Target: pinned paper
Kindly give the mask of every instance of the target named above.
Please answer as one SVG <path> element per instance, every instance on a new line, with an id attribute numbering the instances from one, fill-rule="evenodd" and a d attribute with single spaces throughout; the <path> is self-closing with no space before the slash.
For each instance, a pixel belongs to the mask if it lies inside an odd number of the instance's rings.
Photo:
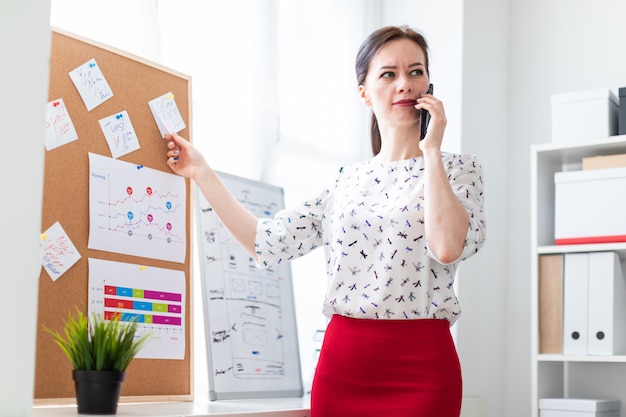
<path id="1" fill-rule="evenodd" d="M 48 102 L 46 109 L 45 132 L 45 146 L 48 151 L 71 142 L 77 140 L 78 136 L 62 98 Z"/>
<path id="2" fill-rule="evenodd" d="M 113 93 L 101 70 L 93 58 L 79 67 L 71 71 L 69 75 L 77 89 L 84 103 L 89 111 L 101 104 L 113 96 Z"/>
<path id="3" fill-rule="evenodd" d="M 41 242 L 40 246 L 42 265 L 52 280 L 55 281 L 60 277 L 82 257 L 58 221 L 41 235 Z"/>
<path id="4" fill-rule="evenodd" d="M 99 120 L 100 125 L 113 157 L 117 158 L 140 148 L 139 142 L 127 111 L 123 111 L 119 113 Z"/>
<path id="5" fill-rule="evenodd" d="M 162 137 L 164 137 L 166 133 L 178 133 L 186 127 L 176 103 L 174 95 L 170 92 L 152 100 L 148 103 L 159 130 Z"/>
<path id="6" fill-rule="evenodd" d="M 97 314 L 106 317 L 116 317 L 123 322 L 136 319 L 138 324 L 136 338 L 148 334 L 148 341 L 138 354 L 136 358 L 151 359 L 163 359 L 180 360 L 185 359 L 186 333 L 186 283 L 184 271 L 141 265 L 121 262 L 88 258 L 88 315 Z"/>

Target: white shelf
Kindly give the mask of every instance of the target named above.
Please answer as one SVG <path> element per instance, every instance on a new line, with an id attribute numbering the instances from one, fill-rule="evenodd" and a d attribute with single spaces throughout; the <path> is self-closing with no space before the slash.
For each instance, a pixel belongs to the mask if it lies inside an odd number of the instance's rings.
<path id="1" fill-rule="evenodd" d="M 566 355 L 558 354 L 539 354 L 537 357 L 537 361 L 544 362 L 587 362 L 594 363 L 592 362 L 617 363 L 626 363 L 626 355 L 604 356 L 591 356 L 587 355 L 583 356 Z"/>
<path id="2" fill-rule="evenodd" d="M 566 164 L 576 163 L 581 161 L 583 157 L 624 153 L 626 140 L 626 135 L 617 135 L 602 139 L 585 141 L 538 144 L 532 145 L 534 151 L 543 155 L 541 156 L 559 160 Z"/>
<path id="3" fill-rule="evenodd" d="M 613 251 L 617 252 L 622 259 L 626 259 L 626 243 L 608 243 L 606 244 L 591 244 L 569 245 L 553 245 L 539 246 L 537 249 L 537 254 L 541 255 L 546 254 L 558 254 L 584 252 L 594 252 Z"/>
<path id="4" fill-rule="evenodd" d="M 582 158 L 594 156 L 626 153 L 626 135 L 621 135 L 580 142 L 536 144 L 531 146 L 531 185 L 530 189 L 531 257 L 531 398 L 531 417 L 539 417 L 538 403 L 540 398 L 555 397 L 580 397 L 617 398 L 626 404 L 626 355 L 606 356 L 579 356 L 556 354 L 539 354 L 538 273 L 538 255 L 586 252 L 615 251 L 622 260 L 626 260 L 626 243 L 614 243 L 571 245 L 556 245 L 554 237 L 555 213 L 555 194 L 554 173 L 582 169 Z M 621 417 L 626 417 L 626 405 L 621 412 Z"/>

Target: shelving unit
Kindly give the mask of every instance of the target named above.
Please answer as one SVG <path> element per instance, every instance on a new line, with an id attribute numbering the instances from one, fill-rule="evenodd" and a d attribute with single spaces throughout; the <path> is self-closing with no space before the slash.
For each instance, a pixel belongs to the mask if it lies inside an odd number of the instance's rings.
<path id="1" fill-rule="evenodd" d="M 554 173 L 564 171 L 581 170 L 583 157 L 626 153 L 626 134 L 593 141 L 533 145 L 531 151 L 531 326 L 531 417 L 539 417 L 539 398 L 561 397 L 612 398 L 622 400 L 621 416 L 626 417 L 626 356 L 574 356 L 558 354 L 539 354 L 538 262 L 539 256 L 545 254 L 560 254 L 580 252 L 613 251 L 617 252 L 622 260 L 626 260 L 626 243 L 571 245 L 555 245 L 554 234 L 554 220 L 555 194 Z"/>

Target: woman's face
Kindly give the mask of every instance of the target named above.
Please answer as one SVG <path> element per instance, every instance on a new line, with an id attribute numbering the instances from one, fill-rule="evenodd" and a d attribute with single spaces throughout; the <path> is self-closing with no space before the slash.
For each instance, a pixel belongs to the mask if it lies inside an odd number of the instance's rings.
<path id="1" fill-rule="evenodd" d="M 384 124 L 398 126 L 417 123 L 419 119 L 419 111 L 414 108 L 416 99 L 429 88 L 429 80 L 425 63 L 425 54 L 419 45 L 408 39 L 399 39 L 384 44 L 374 56 L 370 62 L 365 84 L 359 86 L 360 95 L 366 105 L 371 107 L 380 125 Z"/>

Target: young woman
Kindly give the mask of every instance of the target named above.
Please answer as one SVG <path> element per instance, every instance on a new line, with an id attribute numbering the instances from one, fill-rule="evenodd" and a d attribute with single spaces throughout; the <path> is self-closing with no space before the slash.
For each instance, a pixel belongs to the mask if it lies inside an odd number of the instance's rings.
<path id="1" fill-rule="evenodd" d="M 322 312 L 330 318 L 313 382 L 311 397 L 311 417 L 356 416 L 459 417 L 462 392 L 461 368 L 449 328 L 458 318 L 461 310 L 452 285 L 459 262 L 475 254 L 485 243 L 485 226 L 482 167 L 474 155 L 441 152 L 441 145 L 447 121 L 442 102 L 427 92 L 429 86 L 428 47 L 424 38 L 411 28 L 403 27 L 382 27 L 372 33 L 360 47 L 356 60 L 358 90 L 363 103 L 372 109 L 371 137 L 374 156 L 368 160 L 342 167 L 333 185 L 299 206 L 278 212 L 274 218 L 257 219 L 232 197 L 202 156 L 189 142 L 176 135 L 168 134 L 168 164 L 175 173 L 193 178 L 227 229 L 257 261 L 261 268 L 301 256 L 322 246 L 326 253 L 328 283 Z M 426 136 L 420 141 L 420 110 L 429 111 L 430 123 Z"/>

